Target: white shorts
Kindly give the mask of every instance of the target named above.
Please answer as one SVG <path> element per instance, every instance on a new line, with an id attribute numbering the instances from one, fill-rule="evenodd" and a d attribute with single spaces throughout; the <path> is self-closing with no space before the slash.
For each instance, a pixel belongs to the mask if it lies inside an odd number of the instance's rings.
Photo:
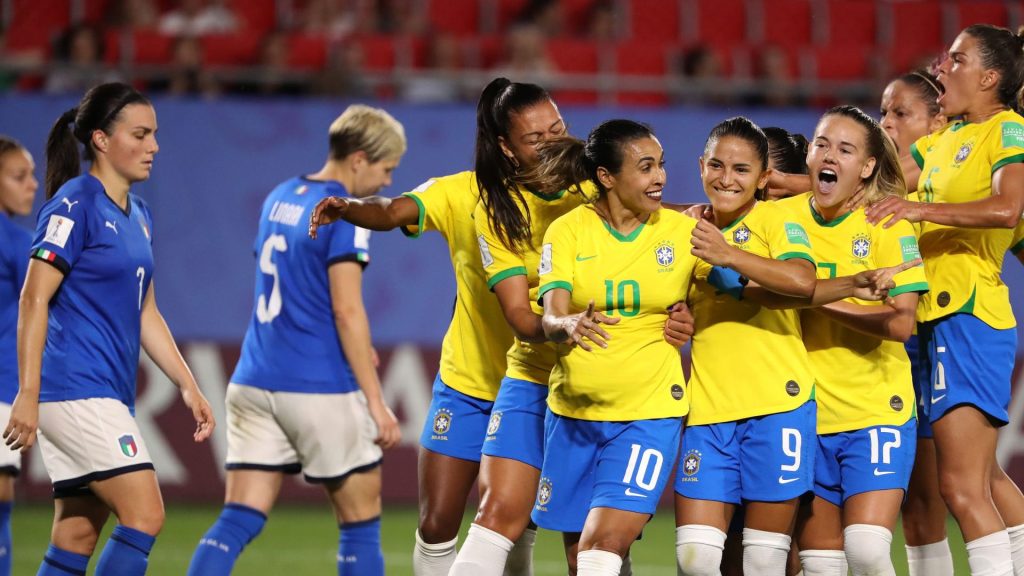
<path id="1" fill-rule="evenodd" d="M 226 395 L 228 452 L 226 462 L 227 470 L 263 470 L 290 473 L 303 472 L 307 481 L 315 483 L 332 483 L 343 479 L 350 474 L 371 469 L 379 465 L 383 451 L 374 443 L 377 433 L 376 426 L 369 414 L 362 392 L 324 394 L 275 392 L 231 382 Z"/>
<path id="2" fill-rule="evenodd" d="M 38 432 L 39 446 L 44 465 L 51 479 L 55 498 L 79 495 L 89 493 L 89 483 L 140 470 L 154 469 L 148 450 L 141 436 L 137 425 L 127 406 L 118 400 L 109 398 L 93 398 L 71 401 L 40 403 Z"/>
<path id="3" fill-rule="evenodd" d="M 0 446 L 0 474 L 7 474 L 13 476 L 19 476 L 21 468 L 22 455 L 20 451 L 16 450 L 5 449 L 7 446 Z M 6 423 L 10 421 L 11 408 L 10 404 L 0 402 L 0 422 Z"/>

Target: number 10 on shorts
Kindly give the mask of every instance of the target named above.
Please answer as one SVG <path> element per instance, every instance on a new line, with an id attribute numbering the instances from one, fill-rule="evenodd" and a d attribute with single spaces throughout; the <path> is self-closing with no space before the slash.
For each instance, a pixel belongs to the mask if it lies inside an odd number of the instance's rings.
<path id="1" fill-rule="evenodd" d="M 639 488 L 650 491 L 654 489 L 657 484 L 663 465 L 663 455 L 657 450 L 651 448 L 644 450 L 641 455 L 642 446 L 638 444 L 632 444 L 630 458 L 622 481 L 626 484 L 633 484 L 635 478 L 635 483 Z"/>

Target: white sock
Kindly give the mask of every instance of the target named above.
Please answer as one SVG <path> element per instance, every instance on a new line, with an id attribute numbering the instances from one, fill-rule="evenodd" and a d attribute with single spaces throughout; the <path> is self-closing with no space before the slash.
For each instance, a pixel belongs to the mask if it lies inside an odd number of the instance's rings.
<path id="1" fill-rule="evenodd" d="M 449 572 L 456 557 L 456 550 L 457 538 L 447 542 L 435 544 L 430 544 L 423 541 L 417 529 L 415 537 L 416 542 L 413 555 L 413 576 L 448 576 Z"/>
<path id="2" fill-rule="evenodd" d="M 505 570 L 506 561 L 513 546 L 513 542 L 502 535 L 489 529 L 476 524 L 471 524 L 467 536 L 447 576 L 501 576 Z"/>
<path id="3" fill-rule="evenodd" d="M 536 536 L 536 530 L 532 529 L 526 529 L 520 537 L 516 540 L 505 565 L 504 576 L 533 576 L 533 553 Z"/>
<path id="4" fill-rule="evenodd" d="M 587 550 L 578 552 L 577 557 L 577 576 L 619 576 L 622 563 L 622 558 L 615 553 L 601 550 Z"/>
<path id="5" fill-rule="evenodd" d="M 953 562 L 948 539 L 944 539 L 938 542 L 917 546 L 906 546 L 909 570 L 909 576 L 954 576 Z"/>
<path id="6" fill-rule="evenodd" d="M 966 544 L 971 576 L 1013 576 L 1013 566 L 1011 554 L 1010 535 L 1004 530 L 974 540 Z"/>
<path id="7" fill-rule="evenodd" d="M 791 537 L 785 534 L 758 530 L 744 527 L 742 536 L 743 554 L 743 574 L 785 574 L 791 541 Z"/>
<path id="8" fill-rule="evenodd" d="M 678 573 L 683 576 L 719 576 L 722 557 L 725 541 L 727 536 L 725 532 L 711 526 L 693 524 L 676 527 L 676 552 Z"/>
<path id="9" fill-rule="evenodd" d="M 880 526 L 864 524 L 854 524 L 844 528 L 844 546 L 848 564 L 853 576 L 895 576 L 895 571 L 891 558 L 892 533 L 887 529 Z"/>
<path id="10" fill-rule="evenodd" d="M 847 576 L 848 570 L 845 552 L 838 550 L 800 550 L 799 555 L 803 569 L 801 573 L 805 576 Z"/>
<path id="11" fill-rule="evenodd" d="M 1014 567 L 1014 572 L 1015 576 L 1024 576 L 1024 524 L 1013 526 L 1006 529 L 1008 535 L 1010 539 L 1011 555 Z"/>
<path id="12" fill-rule="evenodd" d="M 620 568 L 619 576 L 633 576 L 631 560 L 631 556 L 627 554 L 622 560 L 622 564 Z"/>

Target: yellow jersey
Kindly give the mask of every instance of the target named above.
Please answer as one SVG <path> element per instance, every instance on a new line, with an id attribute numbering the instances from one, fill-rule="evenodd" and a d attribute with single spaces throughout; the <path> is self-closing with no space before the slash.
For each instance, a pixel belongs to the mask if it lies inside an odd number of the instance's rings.
<path id="1" fill-rule="evenodd" d="M 558 360 L 551 373 L 548 405 L 553 412 L 566 417 L 597 421 L 629 421 L 683 416 L 689 411 L 679 351 L 664 339 L 663 332 L 669 308 L 686 297 L 697 260 L 690 252 L 690 239 L 696 220 L 663 207 L 629 235 L 623 235 L 611 228 L 590 205 L 580 206 L 552 223 L 545 234 L 539 270 L 540 284 L 539 297 L 556 287 L 571 291 L 570 313 L 583 312 L 593 300 L 596 310 L 621 321 L 615 325 L 602 325 L 611 337 L 606 350 L 594 345 L 592 352 L 562 344 L 558 345 Z"/>
<path id="2" fill-rule="evenodd" d="M 1024 216 L 1021 221 L 1015 229 L 1010 250 L 1013 254 L 1017 255 L 1024 251 Z"/>
<path id="3" fill-rule="evenodd" d="M 456 281 L 456 300 L 450 325 L 443 340 L 439 372 L 442 380 L 446 385 L 466 395 L 485 400 L 494 400 L 506 367 L 505 354 L 513 340 L 511 329 L 506 322 L 496 299 L 489 291 L 477 243 L 473 216 L 479 197 L 475 173 L 468 171 L 429 180 L 405 195 L 415 201 L 419 209 L 418 224 L 402 230 L 407 236 L 417 237 L 424 231 L 436 230 L 444 236 L 448 244 Z"/>
<path id="4" fill-rule="evenodd" d="M 935 320 L 956 313 L 970 313 L 997 330 L 1016 326 L 1009 299 L 1009 292 L 1001 277 L 1003 260 L 1013 237 L 1012 229 L 962 228 L 921 222 L 920 246 L 932 290 L 922 298 L 918 316 L 920 322 Z M 911 151 L 922 172 L 919 187 L 921 202 L 960 203 L 984 199 L 992 194 L 992 175 L 1006 164 L 1024 162 L 1024 118 L 1012 111 L 1004 111 L 981 123 L 953 122 L 941 130 L 920 139 L 912 145 Z"/>
<path id="5" fill-rule="evenodd" d="M 520 210 L 530 214 L 530 244 L 522 247 L 522 253 L 518 254 L 507 248 L 495 234 L 482 201 L 477 205 L 474 216 L 478 244 L 484 271 L 490 289 L 503 280 L 513 276 L 526 276 L 532 310 L 540 316 L 544 312 L 538 301 L 539 278 L 538 269 L 544 234 L 550 224 L 559 217 L 580 205 L 584 199 L 578 194 L 564 191 L 552 196 L 545 196 L 521 189 L 525 205 L 520 203 Z M 555 345 L 551 343 L 530 343 L 515 339 L 507 354 L 507 376 L 547 386 L 550 372 L 556 361 Z"/>
<path id="6" fill-rule="evenodd" d="M 690 294 L 690 306 L 696 323 L 691 349 L 692 367 L 688 391 L 690 406 L 688 425 L 710 424 L 790 411 L 805 403 L 813 394 L 814 380 L 809 359 L 803 342 L 799 310 L 771 310 L 749 300 L 737 300 L 719 292 L 705 280 L 711 267 L 701 261 Z M 784 209 L 770 202 L 759 202 L 745 215 L 722 230 L 728 243 L 754 255 L 775 260 L 804 259 L 814 264 L 809 237 L 801 224 Z"/>
<path id="7" fill-rule="evenodd" d="M 910 362 L 902 343 L 870 336 L 852 329 L 814 310 L 804 310 L 801 315 L 804 340 L 815 376 L 819 434 L 830 434 L 880 425 L 902 425 L 915 416 L 916 404 L 912 383 Z M 790 211 L 808 232 L 821 279 L 852 275 L 865 270 L 893 266 L 919 257 L 916 234 L 910 223 L 902 220 L 890 228 L 868 224 L 862 208 L 828 222 L 811 206 L 812 194 L 806 193 L 775 202 Z M 924 267 L 920 265 L 901 273 L 894 278 L 896 286 L 889 293 L 891 297 L 910 292 L 926 292 L 928 288 Z M 882 302 L 871 302 L 850 298 L 845 301 L 865 306 L 881 306 Z"/>

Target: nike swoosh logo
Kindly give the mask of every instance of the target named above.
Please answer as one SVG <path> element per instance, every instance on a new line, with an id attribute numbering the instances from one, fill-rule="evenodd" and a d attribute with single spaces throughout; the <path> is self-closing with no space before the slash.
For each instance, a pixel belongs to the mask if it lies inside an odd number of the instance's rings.
<path id="1" fill-rule="evenodd" d="M 576 261 L 585 261 L 591 259 L 596 258 L 596 255 L 584 257 L 577 255 L 576 257 Z"/>
<path id="2" fill-rule="evenodd" d="M 895 471 L 881 471 L 877 468 L 875 468 L 872 473 L 876 476 L 881 476 L 895 474 Z"/>
<path id="3" fill-rule="evenodd" d="M 789 478 L 785 478 L 781 475 L 778 479 L 779 484 L 786 484 L 794 482 L 800 479 L 798 478 L 800 477 Z"/>
<path id="4" fill-rule="evenodd" d="M 628 496 L 637 497 L 641 497 L 645 498 L 648 496 L 645 494 L 634 492 L 629 488 L 625 488 L 625 495 Z"/>
<path id="5" fill-rule="evenodd" d="M 932 397 L 931 402 L 933 405 L 940 401 L 947 396 L 944 394 L 936 397 Z"/>

